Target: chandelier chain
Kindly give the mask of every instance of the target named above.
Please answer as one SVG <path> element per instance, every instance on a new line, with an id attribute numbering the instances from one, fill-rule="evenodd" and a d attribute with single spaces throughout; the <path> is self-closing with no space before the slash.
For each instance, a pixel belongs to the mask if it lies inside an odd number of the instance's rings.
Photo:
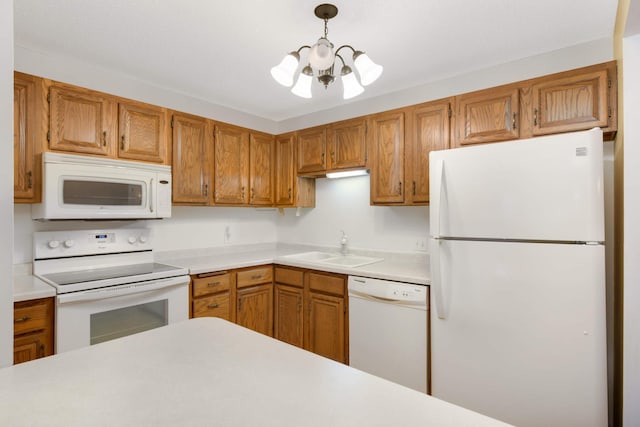
<path id="1" fill-rule="evenodd" d="M 328 20 L 326 17 L 324 20 L 324 38 L 327 38 L 328 32 Z"/>

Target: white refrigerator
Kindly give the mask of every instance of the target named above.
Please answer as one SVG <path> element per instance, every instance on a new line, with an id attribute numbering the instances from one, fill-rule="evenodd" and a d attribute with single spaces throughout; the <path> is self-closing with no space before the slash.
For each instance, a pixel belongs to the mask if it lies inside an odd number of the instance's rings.
<path id="1" fill-rule="evenodd" d="M 431 351 L 432 394 L 439 398 L 518 426 L 571 427 L 607 426 L 607 414 L 604 215 L 602 133 L 599 128 L 588 131 L 434 152 L 430 153 L 430 173 Z"/>

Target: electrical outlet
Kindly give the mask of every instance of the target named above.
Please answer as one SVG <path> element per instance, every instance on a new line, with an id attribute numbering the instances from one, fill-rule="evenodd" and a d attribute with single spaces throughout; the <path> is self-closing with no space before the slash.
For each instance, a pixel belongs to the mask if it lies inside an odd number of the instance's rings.
<path id="1" fill-rule="evenodd" d="M 231 232 L 230 227 L 228 224 L 224 229 L 224 236 L 223 240 L 225 244 L 227 244 L 231 242 Z"/>
<path id="2" fill-rule="evenodd" d="M 415 248 L 416 250 L 425 251 L 427 248 L 427 240 L 423 238 L 421 238 L 416 240 Z"/>

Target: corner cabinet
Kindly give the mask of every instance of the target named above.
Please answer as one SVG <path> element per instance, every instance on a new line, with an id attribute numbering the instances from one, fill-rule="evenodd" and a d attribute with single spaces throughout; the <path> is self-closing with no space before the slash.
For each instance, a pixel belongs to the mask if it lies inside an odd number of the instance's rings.
<path id="1" fill-rule="evenodd" d="M 53 355 L 54 302 L 54 298 L 39 299 L 14 303 L 14 364 L 18 364 L 39 358 Z"/>
<path id="2" fill-rule="evenodd" d="M 212 188 L 212 157 L 213 147 L 212 130 L 209 120 L 200 117 L 174 113 L 171 121 L 173 145 L 172 154 L 173 158 L 172 167 L 173 186 L 172 191 L 173 204 L 196 205 L 205 205 L 210 204 Z"/>
<path id="3" fill-rule="evenodd" d="M 320 126 L 303 130 L 298 132 L 297 154 L 297 175 L 323 175 L 326 171 L 326 153 L 327 149 L 326 126 Z"/>
<path id="4" fill-rule="evenodd" d="M 290 133 L 277 136 L 274 143 L 275 155 L 275 205 L 278 207 L 315 207 L 315 179 L 311 178 L 299 177 L 296 174 L 296 133 Z"/>
<path id="5" fill-rule="evenodd" d="M 367 144 L 370 152 L 371 184 L 371 204 L 404 204 L 404 176 L 405 110 L 397 110 L 391 112 L 378 114 L 370 116 L 368 121 Z"/>
<path id="6" fill-rule="evenodd" d="M 304 320 L 305 316 L 304 303 L 304 271 L 300 269 L 275 266 L 274 305 L 274 338 L 283 341 L 304 349 Z"/>
<path id="7" fill-rule="evenodd" d="M 41 92 L 41 79 L 36 77 L 16 72 L 14 76 L 14 98 L 13 106 L 14 128 L 13 154 L 14 166 L 14 203 L 36 203 L 40 201 L 41 191 L 40 167 L 36 160 L 41 150 L 41 121 L 42 109 L 40 96 Z"/>

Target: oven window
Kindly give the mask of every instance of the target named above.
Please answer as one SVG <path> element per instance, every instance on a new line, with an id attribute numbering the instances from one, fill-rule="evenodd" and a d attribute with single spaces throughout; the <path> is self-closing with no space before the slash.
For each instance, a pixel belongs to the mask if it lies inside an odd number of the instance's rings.
<path id="1" fill-rule="evenodd" d="M 96 313 L 90 315 L 90 344 L 92 345 L 141 332 L 163 326 L 168 325 L 168 300 L 165 299 L 143 304 L 116 309 L 104 312 Z"/>
<path id="2" fill-rule="evenodd" d="M 63 185 L 63 204 L 89 205 L 120 206 L 142 206 L 142 184 L 94 181 L 74 180 L 64 180 Z"/>

